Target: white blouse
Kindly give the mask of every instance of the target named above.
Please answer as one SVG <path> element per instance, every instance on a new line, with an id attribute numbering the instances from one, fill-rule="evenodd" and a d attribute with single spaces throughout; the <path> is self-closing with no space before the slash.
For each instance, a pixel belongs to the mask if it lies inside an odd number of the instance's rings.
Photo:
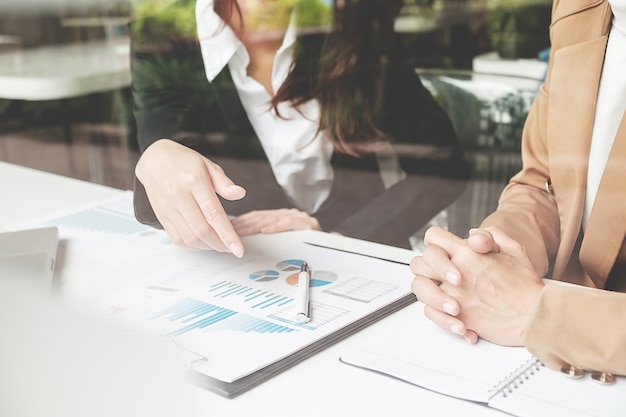
<path id="1" fill-rule="evenodd" d="M 595 200 L 600 182 L 619 126 L 626 110 L 626 0 L 609 0 L 614 15 L 608 41 L 599 89 L 591 144 L 587 177 L 587 184 L 583 222 L 583 229 L 585 229 Z"/>
<path id="2" fill-rule="evenodd" d="M 278 108 L 282 117 L 278 117 L 274 111 L 269 111 L 270 95 L 260 83 L 246 74 L 250 58 L 247 50 L 231 29 L 220 18 L 213 10 L 213 0 L 198 0 L 196 4 L 196 16 L 198 33 L 207 79 L 211 83 L 227 64 L 244 108 L 268 158 L 277 182 L 296 206 L 309 213 L 315 213 L 329 196 L 333 181 L 333 172 L 330 162 L 333 151 L 333 144 L 324 137 L 324 133 L 317 134 L 319 123 L 319 107 L 317 101 L 311 101 L 299 107 L 300 113 L 286 103 L 281 103 Z M 275 58 L 272 71 L 271 81 L 274 91 L 278 89 L 286 78 L 293 60 L 293 54 L 296 37 L 296 28 L 291 23 Z"/>

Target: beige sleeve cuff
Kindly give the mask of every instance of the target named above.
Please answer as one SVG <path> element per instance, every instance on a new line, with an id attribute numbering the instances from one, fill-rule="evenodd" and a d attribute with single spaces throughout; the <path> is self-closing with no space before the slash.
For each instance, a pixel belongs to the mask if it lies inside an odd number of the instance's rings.
<path id="1" fill-rule="evenodd" d="M 626 376 L 626 294 L 582 287 L 563 286 L 555 284 L 548 284 L 543 289 L 531 317 L 525 337 L 525 345 L 529 351 L 550 368 L 559 369 L 564 365 L 572 365 L 588 370 L 607 372 Z"/>

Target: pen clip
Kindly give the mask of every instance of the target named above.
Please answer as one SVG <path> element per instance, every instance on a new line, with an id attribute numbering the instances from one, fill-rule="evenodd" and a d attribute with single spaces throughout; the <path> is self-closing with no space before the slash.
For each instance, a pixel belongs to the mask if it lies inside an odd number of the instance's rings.
<path id="1" fill-rule="evenodd" d="M 302 324 L 309 322 L 311 320 L 310 303 L 310 283 L 311 275 L 310 270 L 306 261 L 303 261 L 301 265 L 299 274 L 298 275 L 298 305 L 296 306 L 297 312 L 295 319 L 295 323 Z"/>

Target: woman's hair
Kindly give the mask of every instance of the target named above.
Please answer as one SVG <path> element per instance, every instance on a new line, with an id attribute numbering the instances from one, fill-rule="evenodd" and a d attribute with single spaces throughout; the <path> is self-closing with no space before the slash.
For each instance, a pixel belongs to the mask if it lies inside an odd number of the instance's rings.
<path id="1" fill-rule="evenodd" d="M 393 52 L 394 21 L 404 0 L 343 0 L 340 7 L 335 3 L 332 29 L 321 43 L 318 35 L 300 35 L 296 46 L 295 59 L 288 76 L 271 101 L 271 108 L 278 112 L 278 103 L 289 102 L 295 107 L 315 98 L 320 103 L 320 131 L 325 131 L 337 150 L 356 155 L 368 145 L 388 139 L 377 126 L 376 113 L 381 104 L 386 66 Z M 241 22 L 241 13 L 235 0 L 215 0 L 214 7 L 216 13 L 225 21 L 229 21 L 233 14 L 238 14 Z"/>

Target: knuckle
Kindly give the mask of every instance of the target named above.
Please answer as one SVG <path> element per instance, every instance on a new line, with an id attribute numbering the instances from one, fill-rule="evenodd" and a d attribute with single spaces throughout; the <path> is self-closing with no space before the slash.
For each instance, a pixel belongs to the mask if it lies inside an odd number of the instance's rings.
<path id="1" fill-rule="evenodd" d="M 198 238 L 197 236 L 193 235 L 186 240 L 186 246 L 190 247 L 191 248 L 202 248 L 206 247 L 206 246 L 203 241 Z"/>
<path id="2" fill-rule="evenodd" d="M 211 168 L 211 170 L 213 170 L 217 172 L 217 173 L 224 174 L 225 172 L 223 168 L 218 164 L 213 161 L 209 160 L 207 160 L 209 165 Z"/>
<path id="3" fill-rule="evenodd" d="M 217 221 L 222 217 L 223 212 L 220 207 L 212 206 L 205 207 L 203 209 L 204 215 L 209 225 L 211 225 Z"/>
<path id="4" fill-rule="evenodd" d="M 421 256 L 416 256 L 411 259 L 409 266 L 411 270 L 411 271 L 415 273 L 423 263 L 423 257 Z"/>
<path id="5" fill-rule="evenodd" d="M 425 235 L 425 240 L 429 240 L 434 238 L 441 234 L 443 230 L 441 227 L 437 226 L 431 226 L 426 230 Z"/>
<path id="6" fill-rule="evenodd" d="M 207 223 L 202 222 L 194 227 L 194 238 L 199 241 L 204 241 L 211 234 L 213 230 L 209 224 Z"/>
<path id="7" fill-rule="evenodd" d="M 287 216 L 279 219 L 277 220 L 279 221 L 273 222 L 277 225 L 283 226 L 284 228 L 289 229 L 293 227 L 295 223 L 295 219 L 291 216 Z"/>
<path id="8" fill-rule="evenodd" d="M 424 243 L 428 244 L 432 239 L 435 232 L 433 227 L 429 227 L 424 234 Z"/>
<path id="9" fill-rule="evenodd" d="M 162 186 L 168 194 L 177 196 L 191 189 L 194 185 L 198 183 L 199 179 L 198 175 L 192 172 L 184 172 L 179 174 L 174 178 L 170 177 L 163 181 Z"/>
<path id="10" fill-rule="evenodd" d="M 184 241 L 180 236 L 176 235 L 177 236 L 170 236 L 170 240 L 173 241 L 171 242 L 178 246 L 185 246 L 185 242 Z"/>
<path id="11" fill-rule="evenodd" d="M 418 279 L 417 277 L 413 279 L 411 283 L 411 289 L 412 291 L 416 296 L 419 300 L 421 298 L 420 293 L 421 295 L 421 287 L 419 277 Z"/>

